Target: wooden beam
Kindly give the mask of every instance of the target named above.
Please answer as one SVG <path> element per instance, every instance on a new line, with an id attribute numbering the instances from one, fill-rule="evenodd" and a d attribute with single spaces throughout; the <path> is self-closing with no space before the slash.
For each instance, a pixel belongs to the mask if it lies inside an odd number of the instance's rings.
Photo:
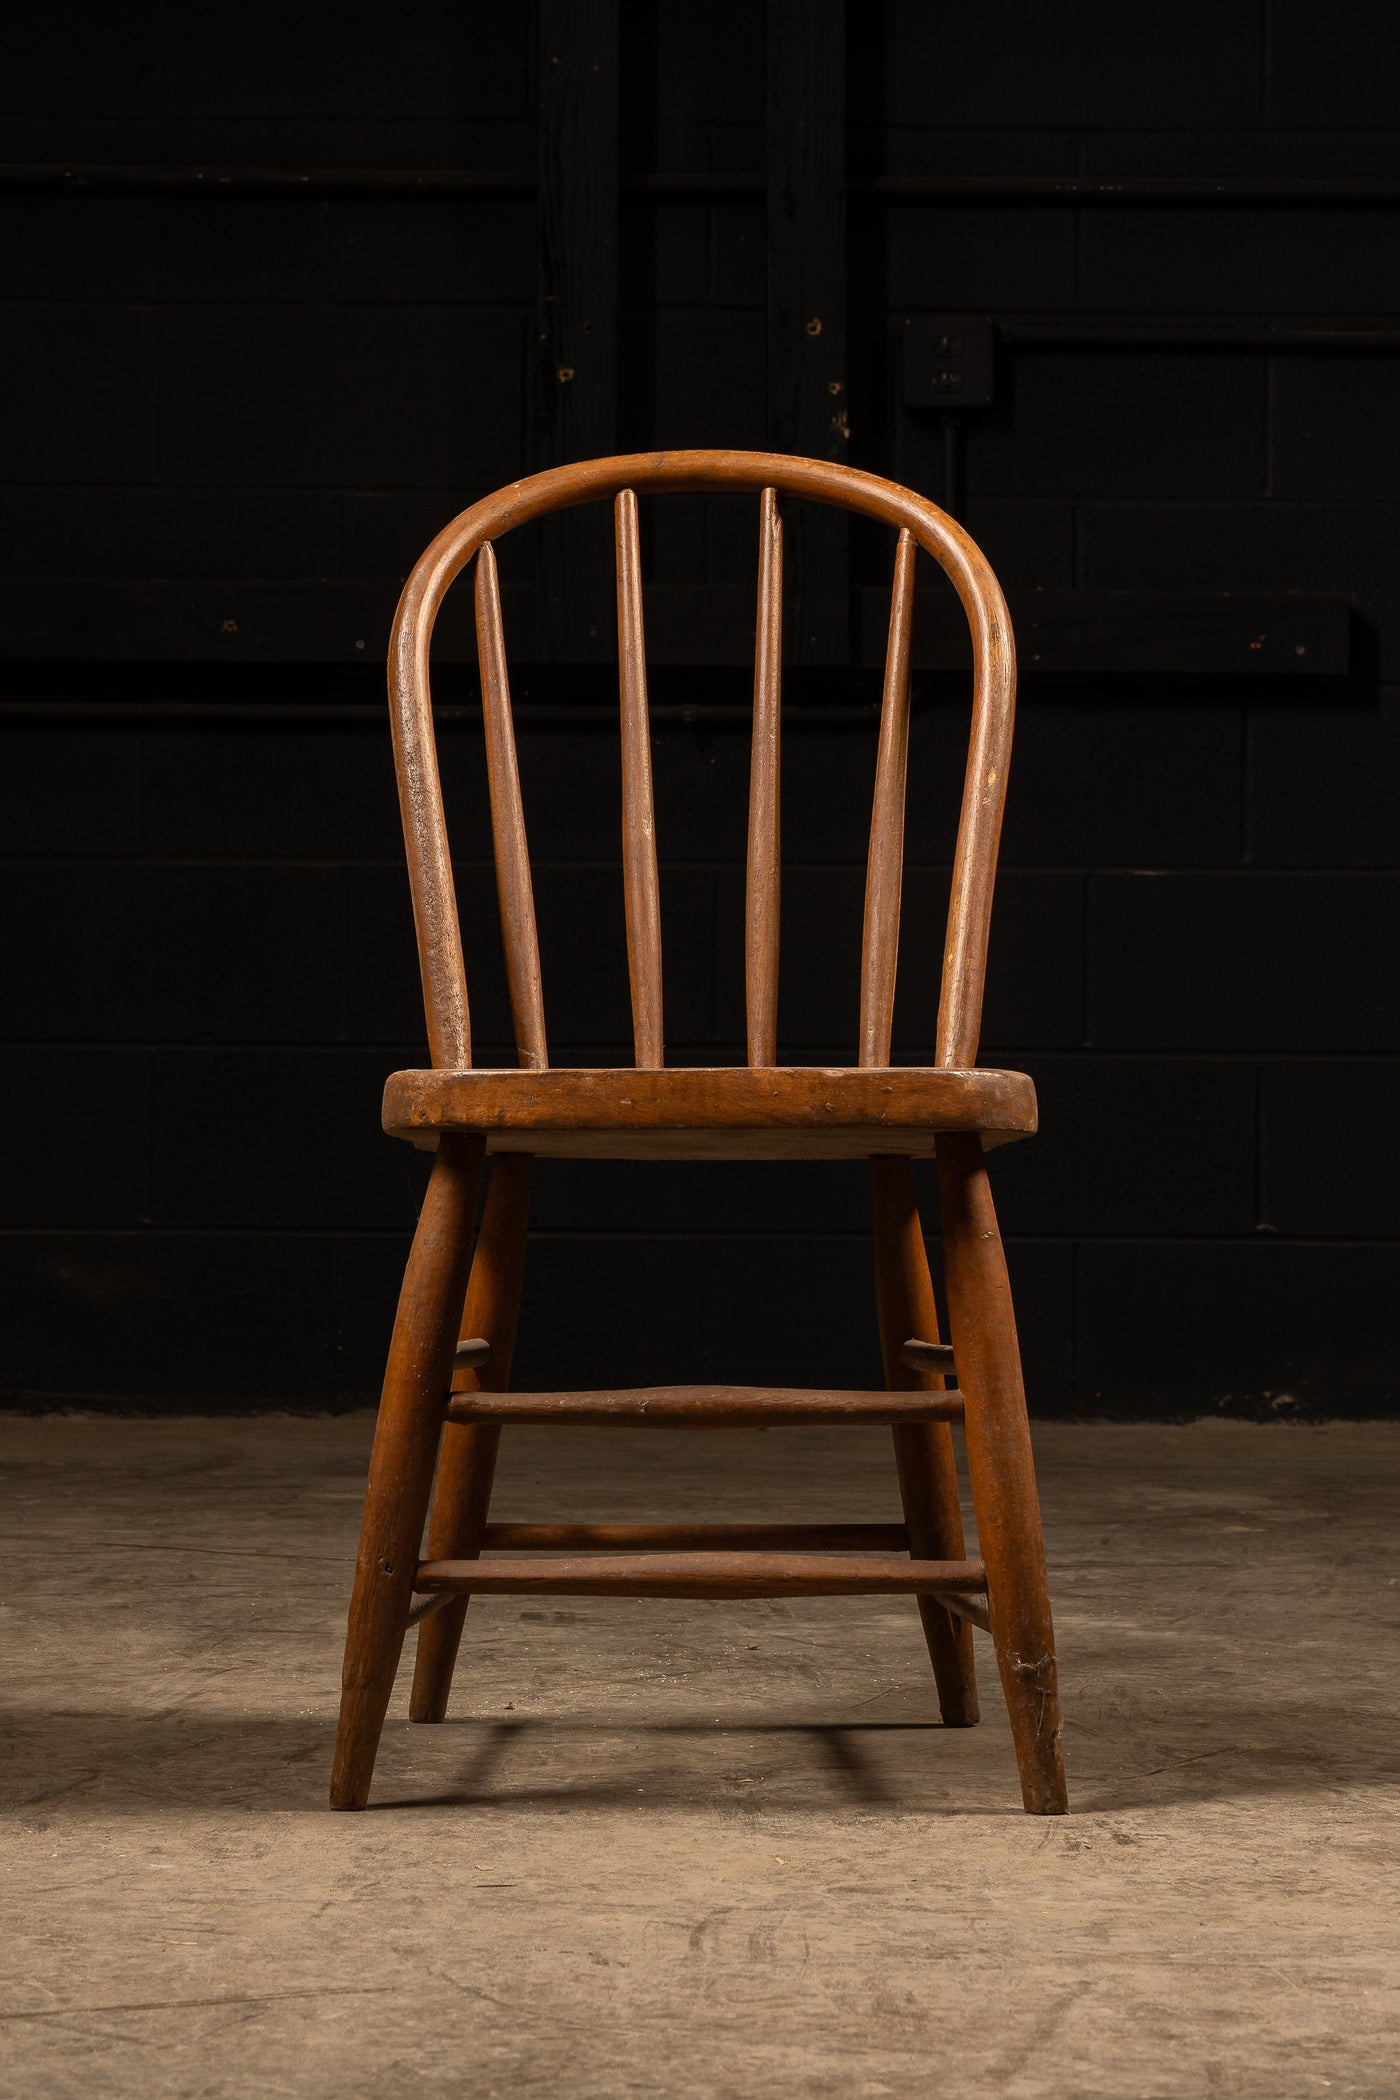
<path id="1" fill-rule="evenodd" d="M 746 1018 L 749 1065 L 762 1068 L 775 1064 L 780 937 L 781 857 L 781 692 L 783 620 L 783 525 L 776 490 L 764 489 L 760 506 L 759 584 L 756 632 L 745 909 L 746 939 Z"/>
<path id="2" fill-rule="evenodd" d="M 715 1386 L 680 1386 L 595 1391 L 513 1392 L 462 1391 L 452 1395 L 446 1411 L 450 1422 L 543 1425 L 697 1427 L 768 1427 L 859 1424 L 889 1425 L 913 1421 L 961 1420 L 964 1396 L 958 1390 L 893 1392 Z"/>
<path id="3" fill-rule="evenodd" d="M 616 450 L 619 48 L 619 0 L 540 0 L 538 365 L 535 464 L 540 469 L 613 454 Z M 540 534 L 541 644 L 546 660 L 606 661 L 611 654 L 609 533 L 605 507 L 589 506 L 543 522 Z"/>
<path id="4" fill-rule="evenodd" d="M 770 446 L 775 450 L 844 463 L 848 452 L 847 392 L 844 0 L 767 0 L 767 157 L 769 378 Z M 788 655 L 794 663 L 844 663 L 850 654 L 846 515 L 824 507 L 793 503 L 786 513 L 789 552 Z"/>
<path id="5" fill-rule="evenodd" d="M 619 1555 L 573 1559 L 432 1561 L 419 1564 L 413 1589 L 428 1592 L 444 1589 L 460 1593 L 651 1596 L 735 1598 L 774 1595 L 819 1595 L 985 1593 L 986 1575 L 981 1561 L 919 1561 L 893 1557 L 738 1553 Z"/>

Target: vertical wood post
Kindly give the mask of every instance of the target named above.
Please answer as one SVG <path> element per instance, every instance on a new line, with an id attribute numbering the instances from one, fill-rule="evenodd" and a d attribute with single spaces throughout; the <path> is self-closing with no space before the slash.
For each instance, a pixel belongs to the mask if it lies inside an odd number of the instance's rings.
<path id="1" fill-rule="evenodd" d="M 446 1132 L 441 1138 L 401 1288 L 372 1450 L 346 1640 L 339 1725 L 331 1778 L 331 1805 L 338 1809 L 363 1809 L 403 1642 L 452 1373 L 452 1354 L 471 1256 L 471 1230 L 484 1151 L 483 1138 Z"/>
<path id="2" fill-rule="evenodd" d="M 776 450 L 845 463 L 848 446 L 847 404 L 845 150 L 845 0 L 767 0 L 767 168 L 770 445 Z M 793 505 L 787 513 L 789 552 L 789 660 L 798 663 L 846 662 L 850 653 L 846 514 L 823 506 Z"/>
<path id="3" fill-rule="evenodd" d="M 635 492 L 624 488 L 614 500 L 623 813 L 623 877 L 628 963 L 637 1068 L 660 1068 L 664 1063 L 663 993 L 660 910 L 647 687 L 638 509 Z"/>
<path id="4" fill-rule="evenodd" d="M 938 1320 L 909 1158 L 893 1156 L 871 1159 L 877 1308 L 887 1388 L 891 1390 L 942 1389 L 946 1381 L 936 1374 L 912 1371 L 903 1363 L 902 1348 L 907 1339 L 938 1340 Z M 962 1559 L 965 1549 L 951 1431 L 946 1423 L 906 1424 L 893 1429 L 896 1463 L 911 1552 L 915 1558 Z M 974 1726 L 980 1714 L 970 1626 L 930 1597 L 919 1598 L 919 1611 L 934 1672 L 945 1726 Z"/>
<path id="5" fill-rule="evenodd" d="M 535 464 L 538 469 L 611 455 L 616 450 L 619 47 L 619 0 L 539 0 L 539 198 L 538 369 Z M 588 506 L 547 521 L 540 533 L 541 637 L 547 656 L 565 661 L 606 661 L 611 657 L 610 562 L 605 521 Z"/>
<path id="6" fill-rule="evenodd" d="M 781 861 L 781 696 L 783 597 L 783 522 L 775 489 L 762 491 L 746 878 L 746 1027 L 749 1064 L 759 1068 L 775 1064 L 780 927 Z"/>
<path id="7" fill-rule="evenodd" d="M 492 1348 L 485 1365 L 454 1375 L 454 1390 L 508 1390 L 524 1272 L 533 1161 L 528 1155 L 506 1154 L 495 1159 L 460 1322 L 462 1338 L 482 1336 Z M 479 1557 L 491 1494 L 500 1435 L 499 1426 L 447 1424 L 444 1429 L 427 1531 L 427 1558 L 472 1559 Z M 464 1594 L 421 1623 L 410 1704 L 410 1719 L 418 1723 L 444 1720 L 469 1600 Z"/>
<path id="8" fill-rule="evenodd" d="M 1009 1282 L 980 1135 L 961 1132 L 939 1134 L 938 1153 L 944 1259 L 952 1342 L 965 1404 L 965 1445 L 981 1550 L 986 1567 L 991 1628 L 1015 1743 L 1024 1805 L 1029 1813 L 1064 1814 L 1068 1806 L 1062 1753 L 1055 1647 L 1036 1480 Z"/>

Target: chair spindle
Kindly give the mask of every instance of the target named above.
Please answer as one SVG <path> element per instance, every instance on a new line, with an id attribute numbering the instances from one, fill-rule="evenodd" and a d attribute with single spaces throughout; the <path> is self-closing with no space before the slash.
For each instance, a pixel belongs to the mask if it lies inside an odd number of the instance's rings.
<path id="1" fill-rule="evenodd" d="M 503 943 L 519 1062 L 525 1069 L 546 1070 L 548 1063 L 537 928 L 513 723 L 496 559 L 489 541 L 483 544 L 476 558 L 475 609 L 492 828 Z"/>
<path id="2" fill-rule="evenodd" d="M 616 561 L 622 761 L 624 899 L 636 1066 L 640 1069 L 660 1068 L 664 1064 L 660 911 L 647 688 L 637 499 L 632 489 L 622 489 L 615 501 Z"/>
<path id="3" fill-rule="evenodd" d="M 867 875 L 862 948 L 860 1019 L 860 1063 L 864 1066 L 887 1066 L 890 1058 L 902 889 L 909 716 L 910 643 L 917 550 L 913 535 L 906 529 L 900 531 L 894 571 Z"/>
<path id="4" fill-rule="evenodd" d="M 770 487 L 761 493 L 759 560 L 746 890 L 746 1006 L 748 1061 L 752 1068 L 775 1064 L 780 922 L 780 777 L 783 563 L 783 524 L 776 490 Z"/>

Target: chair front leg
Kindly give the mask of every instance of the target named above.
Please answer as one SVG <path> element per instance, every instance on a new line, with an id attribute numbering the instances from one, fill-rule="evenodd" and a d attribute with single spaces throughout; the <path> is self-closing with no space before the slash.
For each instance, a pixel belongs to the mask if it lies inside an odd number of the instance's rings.
<path id="1" fill-rule="evenodd" d="M 439 1146 L 401 1288 L 372 1451 L 346 1641 L 339 1726 L 332 1772 L 331 1807 L 361 1809 L 367 1801 L 377 1749 L 402 1648 L 451 1375 L 451 1362 L 466 1282 L 484 1140 L 448 1133 Z"/>
<path id="2" fill-rule="evenodd" d="M 902 1361 L 901 1348 L 909 1339 L 939 1340 L 936 1307 L 909 1158 L 896 1156 L 871 1159 L 877 1305 L 886 1385 L 889 1390 L 941 1389 L 945 1382 L 939 1375 L 911 1371 Z M 892 1431 L 902 1503 L 913 1558 L 961 1561 L 965 1550 L 952 1438 L 946 1422 L 898 1426 Z M 929 1596 L 917 1599 L 945 1726 L 973 1726 L 980 1717 L 971 1626 Z"/>
<path id="3" fill-rule="evenodd" d="M 1055 1651 L 1040 1514 L 1009 1281 L 981 1141 L 974 1133 L 940 1134 L 937 1145 L 952 1346 L 966 1403 L 966 1449 L 982 1557 L 986 1565 L 991 1629 L 1011 1721 L 1025 1808 L 1030 1813 L 1065 1813 L 1068 1805 L 1061 1749 Z"/>
<path id="4" fill-rule="evenodd" d="M 481 1368 L 462 1372 L 455 1382 L 462 1390 L 507 1391 L 524 1272 L 532 1157 L 505 1153 L 494 1160 L 461 1323 L 461 1337 L 487 1339 L 492 1352 Z M 479 1555 L 488 1513 L 500 1435 L 497 1426 L 448 1424 L 444 1432 L 428 1528 L 428 1559 L 476 1559 Z M 409 1718 L 416 1723 L 444 1720 L 470 1597 L 460 1596 L 430 1615 L 419 1627 Z"/>

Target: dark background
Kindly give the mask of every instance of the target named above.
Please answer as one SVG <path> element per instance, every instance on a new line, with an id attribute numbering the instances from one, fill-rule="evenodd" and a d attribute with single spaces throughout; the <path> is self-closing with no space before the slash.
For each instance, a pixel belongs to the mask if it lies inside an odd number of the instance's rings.
<path id="1" fill-rule="evenodd" d="M 554 460 L 651 445 L 779 446 L 886 471 L 962 511 L 1010 590 L 1025 668 L 982 1056 L 1035 1074 L 1044 1134 L 996 1160 L 1034 1409 L 1044 1414 L 1358 1414 L 1396 1411 L 1399 725 L 1400 17 L 1390 5 L 1188 0 L 1169 10 L 774 0 L 423 2 L 414 9 L 47 6 L 7 32 L 1 633 L 9 1184 L 3 1250 L 6 1396 L 24 1406 L 343 1408 L 373 1400 L 423 1163 L 377 1132 L 383 1075 L 426 1058 L 381 680 L 397 587 L 427 538 L 479 493 Z M 519 1380 L 877 1379 L 862 1168 L 540 1166 Z M 755 506 L 669 500 L 645 514 L 670 1044 L 678 1062 L 742 1055 L 741 899 Z M 513 549 L 504 570 L 555 1061 L 627 1058 L 606 553 L 587 529 Z M 785 695 L 783 1053 L 851 1058 L 886 539 L 819 523 L 806 540 Z M 921 612 L 898 1056 L 928 1055 L 967 705 L 954 631 L 930 580 Z M 467 630 L 446 622 L 438 693 L 480 1062 L 510 1061 Z M 933 380 L 992 316 L 994 399 L 975 408 Z"/>

